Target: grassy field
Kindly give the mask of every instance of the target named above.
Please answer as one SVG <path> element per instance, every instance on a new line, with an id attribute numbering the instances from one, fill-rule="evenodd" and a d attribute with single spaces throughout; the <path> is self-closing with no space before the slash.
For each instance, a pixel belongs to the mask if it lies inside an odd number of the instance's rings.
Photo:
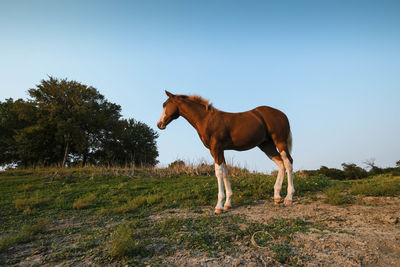
<path id="1" fill-rule="evenodd" d="M 0 265 L 16 264 L 43 251 L 46 256 L 41 259 L 41 263 L 77 262 L 82 263 L 121 265 L 125 264 L 144 265 L 162 265 L 164 257 L 170 257 L 184 250 L 196 253 L 205 253 L 211 257 L 219 253 L 232 254 L 239 253 L 243 250 L 256 249 L 254 242 L 268 247 L 273 253 L 272 257 L 278 262 L 297 266 L 301 260 L 301 255 L 292 255 L 291 250 L 291 239 L 294 233 L 310 231 L 315 226 L 305 220 L 277 218 L 265 224 L 250 221 L 244 216 L 226 214 L 222 216 L 212 215 L 217 196 L 216 178 L 212 176 L 190 176 L 186 175 L 162 177 L 158 173 L 123 170 L 106 171 L 98 169 L 67 169 L 61 171 L 51 170 L 21 171 L 17 170 L 0 172 Z M 326 202 L 335 205 L 351 205 L 361 196 L 400 196 L 400 178 L 387 175 L 362 180 L 342 181 L 332 181 L 325 177 L 295 178 L 296 197 L 312 197 L 322 194 L 326 197 Z M 249 174 L 244 177 L 239 176 L 231 178 L 234 195 L 233 207 L 253 204 L 260 200 L 271 200 L 275 177 Z M 196 216 L 176 216 L 183 212 Z M 278 243 L 267 242 L 271 239 L 285 241 Z M 166 212 L 168 216 L 157 216 Z M 254 236 L 259 231 L 263 232 Z"/>

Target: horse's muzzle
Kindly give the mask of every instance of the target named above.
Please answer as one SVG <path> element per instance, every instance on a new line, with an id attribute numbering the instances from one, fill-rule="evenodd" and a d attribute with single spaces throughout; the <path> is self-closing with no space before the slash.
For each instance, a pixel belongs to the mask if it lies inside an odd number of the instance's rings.
<path id="1" fill-rule="evenodd" d="M 162 130 L 164 130 L 166 127 L 165 123 L 164 125 L 161 121 L 157 123 L 157 127 Z"/>

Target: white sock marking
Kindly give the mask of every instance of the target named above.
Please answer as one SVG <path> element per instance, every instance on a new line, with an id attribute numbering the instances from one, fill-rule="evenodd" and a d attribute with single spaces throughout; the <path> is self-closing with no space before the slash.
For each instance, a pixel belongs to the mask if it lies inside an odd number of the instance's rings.
<path id="1" fill-rule="evenodd" d="M 277 165 L 279 169 L 278 172 L 277 178 L 274 187 L 274 199 L 281 199 L 280 193 L 282 186 L 282 185 L 284 178 L 284 164 L 282 161 L 278 160 L 274 160 L 274 161 Z"/>
<path id="2" fill-rule="evenodd" d="M 288 178 L 288 184 L 287 195 L 285 199 L 292 200 L 293 200 L 293 194 L 295 191 L 294 185 L 293 182 L 293 170 L 292 165 L 289 160 L 285 151 L 283 151 L 280 153 L 284 163 Z"/>
<path id="3" fill-rule="evenodd" d="M 231 200 L 233 195 L 230 182 L 228 175 L 228 169 L 225 163 L 223 165 L 223 178 L 225 187 L 226 195 L 226 200 L 224 206 L 232 207 L 231 206 Z"/>
<path id="4" fill-rule="evenodd" d="M 219 165 L 215 163 L 215 171 L 217 179 L 218 185 L 218 200 L 215 209 L 223 209 L 223 200 L 225 197 L 223 186 L 223 164 Z"/>

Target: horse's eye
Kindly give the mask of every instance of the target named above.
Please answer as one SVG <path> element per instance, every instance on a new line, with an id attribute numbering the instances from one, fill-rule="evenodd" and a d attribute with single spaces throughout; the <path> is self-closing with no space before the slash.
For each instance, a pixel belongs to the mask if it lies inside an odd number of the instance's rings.
<path id="1" fill-rule="evenodd" d="M 166 104 L 167 103 L 163 103 L 163 108 L 165 108 Z"/>

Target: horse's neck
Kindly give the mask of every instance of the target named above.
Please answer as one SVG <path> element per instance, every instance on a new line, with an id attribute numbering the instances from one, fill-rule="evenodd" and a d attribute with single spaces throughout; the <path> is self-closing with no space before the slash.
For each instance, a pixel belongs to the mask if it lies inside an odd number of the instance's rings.
<path id="1" fill-rule="evenodd" d="M 208 114 L 208 111 L 204 109 L 205 108 L 201 106 L 196 103 L 191 104 L 185 103 L 183 102 L 180 106 L 179 110 L 181 115 L 198 131 L 199 131 L 200 126 L 201 128 L 204 123 L 206 123 L 206 119 Z"/>

